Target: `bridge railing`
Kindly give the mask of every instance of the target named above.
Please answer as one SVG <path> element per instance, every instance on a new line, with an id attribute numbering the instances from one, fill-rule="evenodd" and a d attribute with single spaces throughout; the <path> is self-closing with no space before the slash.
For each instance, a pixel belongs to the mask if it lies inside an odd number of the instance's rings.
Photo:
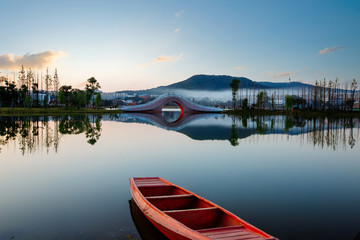
<path id="1" fill-rule="evenodd" d="M 221 111 L 221 109 L 213 107 L 205 106 L 192 102 L 191 100 L 187 98 L 182 96 L 175 93 L 167 93 L 159 96 L 157 98 L 150 102 L 144 104 L 133 106 L 128 106 L 121 108 L 122 110 L 133 109 L 138 109 L 138 110 L 153 106 L 155 105 L 162 100 L 168 97 L 175 97 L 180 99 L 183 100 L 186 107 L 199 111 Z"/>

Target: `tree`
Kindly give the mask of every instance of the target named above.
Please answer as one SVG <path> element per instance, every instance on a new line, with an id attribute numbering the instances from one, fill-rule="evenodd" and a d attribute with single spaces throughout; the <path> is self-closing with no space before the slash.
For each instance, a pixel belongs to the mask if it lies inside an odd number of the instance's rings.
<path id="1" fill-rule="evenodd" d="M 32 88 L 32 84 L 34 80 L 34 76 L 32 71 L 30 67 L 26 74 L 26 85 L 28 89 L 28 95 L 30 95 L 30 89 Z"/>
<path id="2" fill-rule="evenodd" d="M 90 100 L 94 99 L 93 98 L 93 94 L 94 96 L 95 91 L 99 90 L 101 87 L 100 85 L 94 77 L 92 77 L 86 80 L 89 82 L 87 83 L 85 88 L 86 92 L 88 95 L 87 103 L 89 104 Z"/>
<path id="3" fill-rule="evenodd" d="M 25 105 L 28 109 L 29 107 L 30 109 L 32 100 L 31 97 L 29 95 L 26 95 L 25 98 Z"/>
<path id="4" fill-rule="evenodd" d="M 59 90 L 59 99 L 61 104 L 65 104 L 65 108 L 68 108 L 69 104 L 70 92 L 72 88 L 71 86 L 65 85 L 63 86 L 61 86 Z M 61 97 L 61 101 L 60 99 Z"/>
<path id="5" fill-rule="evenodd" d="M 351 99 L 352 103 L 350 107 L 351 109 L 352 111 L 353 109 L 353 108 L 355 101 L 355 95 L 357 87 L 358 87 L 357 84 L 356 80 L 354 79 L 352 82 L 350 87 L 351 91 Z"/>
<path id="6" fill-rule="evenodd" d="M 285 106 L 287 110 L 291 109 L 293 106 L 293 99 L 288 95 L 286 95 L 285 98 Z"/>
<path id="7" fill-rule="evenodd" d="M 235 109 L 236 97 L 239 87 L 240 81 L 239 79 L 233 79 L 229 86 L 231 87 L 232 91 L 232 97 L 233 109 Z"/>
<path id="8" fill-rule="evenodd" d="M 95 104 L 97 108 L 98 110 L 101 102 L 101 94 L 99 93 L 97 93 L 95 101 Z"/>
<path id="9" fill-rule="evenodd" d="M 0 86 L 0 106 L 2 106 L 2 105 L 14 107 L 14 104 L 17 99 L 17 91 L 16 87 L 15 82 L 10 82 L 7 77 L 1 76 L 0 77 L 0 83 L 4 83 L 5 86 Z"/>
<path id="10" fill-rule="evenodd" d="M 275 99 L 274 94 L 272 94 L 271 99 L 271 107 L 273 111 L 275 108 Z"/>
<path id="11" fill-rule="evenodd" d="M 64 93 L 59 91 L 58 94 L 57 99 L 58 97 L 58 102 L 61 104 L 65 104 L 65 99 L 63 94 Z"/>
<path id="12" fill-rule="evenodd" d="M 315 87 L 313 89 L 313 101 L 314 109 L 317 109 L 318 102 L 319 90 L 320 90 L 319 88 L 319 84 L 317 80 L 316 79 Z"/>
<path id="13" fill-rule="evenodd" d="M 46 71 L 45 80 L 45 87 L 46 93 L 45 97 L 43 101 L 43 105 L 45 109 L 49 100 L 49 88 L 51 85 L 52 80 L 51 76 L 48 72 L 48 68 Z"/>
<path id="14" fill-rule="evenodd" d="M 266 91 L 260 91 L 257 95 L 257 104 L 256 102 L 257 107 L 263 109 L 264 105 L 264 104 L 268 99 L 268 95 Z"/>
<path id="15" fill-rule="evenodd" d="M 20 69 L 18 78 L 19 82 L 19 86 L 20 86 L 24 85 L 26 80 L 26 76 L 25 71 L 23 65 L 22 65 Z"/>
<path id="16" fill-rule="evenodd" d="M 60 84 L 59 79 L 57 72 L 57 68 L 55 68 L 55 71 L 53 79 L 54 84 L 54 88 L 55 94 L 58 92 L 59 88 L 59 82 Z M 56 96 L 55 103 L 57 106 L 58 102 L 57 95 L 54 96 Z"/>
<path id="17" fill-rule="evenodd" d="M 248 100 L 246 97 L 244 100 L 243 98 L 242 104 L 242 108 L 245 110 L 249 109 L 248 108 Z"/>
<path id="18" fill-rule="evenodd" d="M 237 132 L 236 129 L 236 124 L 232 124 L 232 126 L 230 136 L 229 141 L 232 146 L 235 146 L 239 145 Z"/>
<path id="19" fill-rule="evenodd" d="M 25 108 L 25 97 L 27 96 L 28 90 L 26 85 L 24 84 L 20 87 L 19 92 L 19 104 L 24 106 Z"/>

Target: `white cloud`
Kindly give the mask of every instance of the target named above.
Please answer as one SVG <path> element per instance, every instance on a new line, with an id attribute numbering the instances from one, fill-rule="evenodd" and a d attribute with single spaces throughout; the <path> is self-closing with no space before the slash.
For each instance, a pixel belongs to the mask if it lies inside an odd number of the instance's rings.
<path id="1" fill-rule="evenodd" d="M 293 72 L 289 71 L 285 72 L 276 73 L 274 77 L 276 78 L 285 77 L 289 76 L 289 77 L 293 75 Z"/>
<path id="2" fill-rule="evenodd" d="M 156 58 L 153 60 L 147 63 L 143 64 L 142 64 L 139 66 L 145 67 L 149 66 L 151 64 L 156 63 L 171 62 L 175 62 L 181 59 L 182 59 L 182 58 L 184 54 L 182 53 L 181 53 L 177 56 L 169 56 L 161 55 Z"/>
<path id="3" fill-rule="evenodd" d="M 286 77 L 290 77 L 300 72 L 301 71 L 297 70 L 295 71 L 291 71 L 277 72 L 277 73 L 274 71 L 269 71 L 268 74 L 269 75 L 276 79 L 277 78 Z"/>
<path id="4" fill-rule="evenodd" d="M 235 68 L 235 69 L 239 70 L 243 70 L 247 67 L 245 66 L 238 66 L 236 67 Z"/>
<path id="5" fill-rule="evenodd" d="M 180 31 L 180 28 L 177 28 L 173 31 L 176 33 Z"/>
<path id="6" fill-rule="evenodd" d="M 174 14 L 177 18 L 179 18 L 184 14 L 185 10 L 181 10 L 177 12 Z"/>
<path id="7" fill-rule="evenodd" d="M 335 46 L 331 48 L 325 48 L 319 51 L 319 54 L 324 54 L 332 52 L 346 47 L 342 46 L 339 47 Z"/>
<path id="8" fill-rule="evenodd" d="M 69 56 L 65 53 L 60 51 L 57 52 L 53 51 L 45 51 L 45 52 L 33 54 L 27 54 L 16 56 L 12 54 L 10 54 L 0 55 L 0 69 L 19 69 L 22 64 L 25 68 L 30 67 L 34 69 L 41 69 L 46 67 L 52 64 L 52 62 L 58 58 Z"/>

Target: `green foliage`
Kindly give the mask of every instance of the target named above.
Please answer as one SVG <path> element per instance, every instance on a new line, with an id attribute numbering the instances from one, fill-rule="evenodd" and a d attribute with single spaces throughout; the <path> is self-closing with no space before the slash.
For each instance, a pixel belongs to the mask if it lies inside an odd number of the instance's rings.
<path id="1" fill-rule="evenodd" d="M 59 91 L 58 94 L 58 100 L 60 104 L 65 104 L 65 100 L 63 92 Z"/>
<path id="2" fill-rule="evenodd" d="M 244 100 L 243 98 L 242 105 L 242 109 L 247 110 L 248 108 L 248 100 L 246 97 Z"/>
<path id="3" fill-rule="evenodd" d="M 246 116 L 244 117 L 242 117 L 242 126 L 245 128 L 247 128 L 247 123 L 248 117 Z"/>
<path id="4" fill-rule="evenodd" d="M 290 128 L 294 127 L 295 124 L 294 123 L 293 119 L 289 117 L 288 116 L 285 120 L 285 126 L 284 128 L 285 132 L 288 132 Z"/>
<path id="5" fill-rule="evenodd" d="M 233 109 L 235 109 L 235 105 L 237 98 L 236 100 L 236 95 L 238 91 L 239 87 L 240 81 L 239 79 L 233 79 L 229 86 L 231 87 L 232 91 L 232 95 Z"/>
<path id="6" fill-rule="evenodd" d="M 235 146 L 239 145 L 237 132 L 236 131 L 236 125 L 234 124 L 233 123 L 230 135 L 229 141 L 232 146 Z"/>
<path id="7" fill-rule="evenodd" d="M 21 85 L 19 92 L 19 104 L 25 106 L 25 98 L 27 94 L 28 90 L 28 89 L 26 85 Z"/>
<path id="8" fill-rule="evenodd" d="M 26 95 L 25 100 L 25 106 L 28 108 L 32 107 L 31 106 L 32 100 L 30 96 L 28 95 Z"/>
<path id="9" fill-rule="evenodd" d="M 70 92 L 72 88 L 71 86 L 63 85 L 65 86 L 61 86 L 59 90 L 59 101 L 61 104 L 65 104 L 66 109 L 69 105 L 69 102 L 71 93 Z"/>
<path id="10" fill-rule="evenodd" d="M 264 123 L 262 119 L 260 118 L 262 117 L 258 117 L 257 119 L 256 117 L 256 131 L 260 134 L 265 134 L 267 130 L 268 127 L 266 123 Z"/>
<path id="11" fill-rule="evenodd" d="M 273 111 L 275 108 L 275 99 L 274 94 L 272 94 L 271 99 L 271 107 Z"/>
<path id="12" fill-rule="evenodd" d="M 257 95 L 257 104 L 256 102 L 257 107 L 263 109 L 264 105 L 264 104 L 268 99 L 268 95 L 266 91 L 260 91 Z"/>
<path id="13" fill-rule="evenodd" d="M 85 90 L 87 94 L 87 105 L 93 97 L 94 93 L 102 87 L 100 85 L 94 77 L 92 77 L 88 79 L 87 80 L 88 83 L 86 85 Z"/>
<path id="14" fill-rule="evenodd" d="M 291 109 L 293 106 L 293 99 L 288 95 L 286 95 L 285 98 L 285 106 L 287 110 Z"/>
<path id="15" fill-rule="evenodd" d="M 95 104 L 97 108 L 98 109 L 100 105 L 101 101 L 101 94 L 99 93 L 97 93 L 95 101 Z"/>

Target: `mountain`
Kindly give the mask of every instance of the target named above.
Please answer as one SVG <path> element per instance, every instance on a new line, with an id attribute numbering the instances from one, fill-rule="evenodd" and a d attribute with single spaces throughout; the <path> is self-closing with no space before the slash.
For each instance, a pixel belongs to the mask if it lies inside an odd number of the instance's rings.
<path id="1" fill-rule="evenodd" d="M 281 82 L 277 83 L 271 82 L 257 82 L 260 84 L 264 86 L 266 86 L 272 88 L 299 88 L 308 87 L 312 85 L 302 83 L 300 82 L 289 82 L 291 83 L 285 82 Z"/>
<path id="2" fill-rule="evenodd" d="M 253 88 L 264 88 L 264 86 L 247 78 L 243 77 L 235 77 L 223 75 L 194 75 L 186 80 L 166 86 L 164 87 L 170 89 L 192 90 L 215 91 L 226 90 L 230 90 L 230 84 L 234 78 L 239 79 L 240 81 L 239 88 L 246 88 L 244 87 Z M 265 86 L 266 89 L 270 87 Z"/>
<path id="3" fill-rule="evenodd" d="M 225 75 L 206 75 L 202 74 L 200 75 L 195 75 L 185 80 L 172 84 L 166 86 L 162 86 L 146 90 L 130 91 L 121 91 L 127 93 L 150 94 L 161 94 L 166 93 L 172 91 L 183 90 L 206 91 L 222 91 L 226 90 L 230 91 L 231 89 L 229 85 L 235 78 L 240 80 L 239 88 L 264 89 L 281 88 L 300 88 L 312 86 L 312 85 L 300 83 L 301 82 L 289 82 L 291 83 L 283 82 L 279 83 L 271 82 L 256 82 L 244 77 L 236 77 Z"/>

